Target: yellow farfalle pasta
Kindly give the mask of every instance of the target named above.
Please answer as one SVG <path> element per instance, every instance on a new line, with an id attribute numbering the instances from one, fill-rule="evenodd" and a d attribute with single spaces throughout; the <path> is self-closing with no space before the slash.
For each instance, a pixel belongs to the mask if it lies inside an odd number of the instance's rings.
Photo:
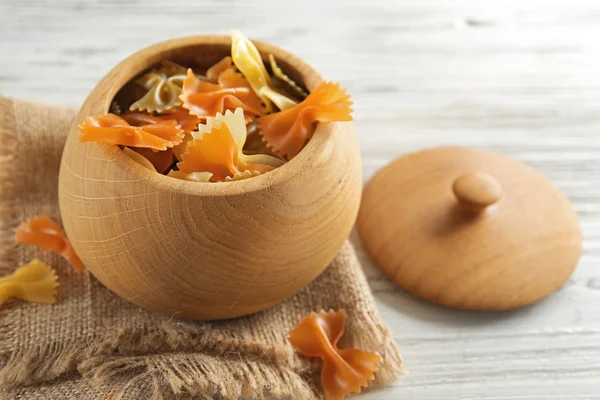
<path id="1" fill-rule="evenodd" d="M 175 170 L 171 170 L 167 175 L 167 176 L 182 180 L 197 182 L 209 182 L 213 174 L 209 172 L 197 172 L 185 173 L 181 171 Z"/>
<path id="2" fill-rule="evenodd" d="M 248 81 L 254 92 L 258 95 L 265 105 L 268 112 L 273 112 L 272 102 L 281 110 L 289 109 L 297 104 L 295 101 L 289 98 L 273 89 L 270 77 L 266 70 L 265 66 L 259 52 L 252 42 L 240 32 L 236 30 L 231 30 L 232 45 L 231 52 L 231 56 L 234 63 Z"/>
<path id="3" fill-rule="evenodd" d="M 182 104 L 179 98 L 184 81 L 186 77 L 186 69 L 173 62 L 164 61 L 161 69 L 148 72 L 136 80 L 136 83 L 144 87 L 148 91 L 142 98 L 132 104 L 129 109 L 133 111 L 159 112 L 160 113 Z"/>
<path id="4" fill-rule="evenodd" d="M 8 298 L 16 298 L 31 302 L 53 304 L 56 302 L 57 289 L 59 285 L 58 278 L 55 271 L 48 265 L 36 259 L 32 259 L 29 263 L 19 267 L 11 275 L 0 278 L 0 307 Z"/>
<path id="5" fill-rule="evenodd" d="M 261 175 L 262 174 L 258 171 L 251 171 L 247 170 L 245 171 L 236 173 L 233 177 L 226 177 L 225 180 L 227 182 L 245 179 Z"/>

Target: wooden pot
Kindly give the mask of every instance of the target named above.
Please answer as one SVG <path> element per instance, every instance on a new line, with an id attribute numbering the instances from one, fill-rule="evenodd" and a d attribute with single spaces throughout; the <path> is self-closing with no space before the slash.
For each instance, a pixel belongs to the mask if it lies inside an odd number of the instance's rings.
<path id="1" fill-rule="evenodd" d="M 358 211 L 362 186 L 360 155 L 353 124 L 349 122 L 318 124 L 313 137 L 298 155 L 283 166 L 261 176 L 239 181 L 222 183 L 203 183 L 178 180 L 146 169 L 125 155 L 117 146 L 98 143 L 80 143 L 77 125 L 89 116 L 106 113 L 113 98 L 126 83 L 163 59 L 184 63 L 193 62 L 208 67 L 230 53 L 230 38 L 223 36 L 196 36 L 176 39 L 153 45 L 128 57 L 107 74 L 93 90 L 81 108 L 71 128 L 63 153 L 59 181 L 59 203 L 64 228 L 75 250 L 91 273 L 108 288 L 129 301 L 155 312 L 193 319 L 222 319 L 245 315 L 265 309 L 296 293 L 319 275 L 333 259 L 350 232 Z M 272 53 L 284 70 L 311 90 L 323 79 L 316 71 L 301 59 L 273 45 L 254 41 L 264 59 Z"/>

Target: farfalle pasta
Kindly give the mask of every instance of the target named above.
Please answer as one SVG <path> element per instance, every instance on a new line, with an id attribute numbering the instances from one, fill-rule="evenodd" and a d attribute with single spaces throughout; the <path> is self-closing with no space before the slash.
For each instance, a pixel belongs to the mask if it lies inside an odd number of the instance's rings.
<path id="1" fill-rule="evenodd" d="M 110 103 L 110 113 L 91 117 L 79 125 L 80 142 L 101 142 L 120 146 L 129 157 L 150 170 L 177 179 L 193 182 L 228 182 L 255 177 L 279 167 L 299 153 L 311 137 L 317 122 L 348 121 L 352 119 L 349 96 L 337 83 L 321 82 L 309 93 L 281 69 L 273 55 L 269 53 L 267 64 L 251 40 L 236 30 L 231 30 L 231 52 L 206 69 L 192 63 L 179 64 L 170 60 L 162 60 L 159 64 L 125 86 Z M 200 65 L 203 60 L 197 56 L 197 61 Z M 193 60 L 195 56 L 189 55 L 188 60 Z"/>
<path id="2" fill-rule="evenodd" d="M 137 147 L 141 147 L 158 150 L 165 150 L 181 143 L 185 135 L 176 120 L 168 120 L 141 126 L 132 126 L 125 119 L 113 114 L 108 114 L 89 117 L 79 126 L 80 142 L 100 142 L 119 145 Z"/>
<path id="3" fill-rule="evenodd" d="M 236 30 L 231 30 L 232 42 L 232 59 L 237 67 L 247 79 L 255 93 L 259 96 L 265 105 L 268 111 L 273 111 L 272 102 L 281 110 L 285 110 L 294 107 L 297 103 L 293 100 L 278 92 L 271 87 L 271 78 L 267 72 L 263 61 L 258 50 L 250 40 Z"/>
<path id="4" fill-rule="evenodd" d="M 64 232 L 57 223 L 53 221 L 50 217 L 43 215 L 32 218 L 18 226 L 16 233 L 16 241 L 21 244 L 33 245 L 43 249 L 52 251 L 61 255 L 78 271 L 83 271 L 83 264 L 75 252 Z"/>
<path id="5" fill-rule="evenodd" d="M 184 68 L 174 63 L 164 60 L 161 69 L 148 72 L 134 82 L 147 90 L 146 94 L 140 99 L 133 103 L 129 108 L 132 111 L 161 112 L 168 110 L 181 104 L 180 96 L 183 84 L 186 77 Z"/>
<path id="6" fill-rule="evenodd" d="M 132 125 L 140 127 L 145 125 L 156 124 L 171 120 L 175 120 L 178 124 L 185 134 L 182 142 L 172 147 L 172 151 L 168 152 L 171 157 L 175 156 L 179 160 L 181 160 L 181 155 L 185 149 L 188 141 L 191 140 L 191 132 L 198 129 L 198 125 L 203 119 L 191 114 L 187 110 L 182 107 L 178 106 L 157 115 L 151 114 L 144 112 L 128 112 L 123 114 L 122 118 Z M 152 160 L 159 156 L 154 155 L 149 159 L 155 164 Z M 160 168 L 156 168 L 161 173 L 167 171 Z M 167 167 L 171 165 L 173 160 L 167 164 Z M 139 153 L 144 153 L 137 150 L 135 150 Z M 134 155 L 133 159 L 138 159 Z M 142 161 L 141 165 L 146 165 Z"/>
<path id="7" fill-rule="evenodd" d="M 155 172 L 158 172 L 150 160 L 149 160 L 141 154 L 140 153 L 135 151 L 131 148 L 126 147 L 122 150 L 126 155 L 135 161 L 139 164 L 148 169 Z"/>
<path id="8" fill-rule="evenodd" d="M 20 299 L 29 302 L 52 304 L 56 302 L 57 291 L 59 284 L 56 272 L 48 265 L 36 259 L 34 259 L 28 263 L 17 268 L 11 275 L 4 277 L 0 277 L 0 307 L 10 298 Z"/>
<path id="9" fill-rule="evenodd" d="M 229 68 L 220 73 L 217 84 L 198 79 L 190 69 L 184 82 L 182 92 L 180 96 L 184 108 L 188 109 L 191 114 L 202 118 L 215 116 L 218 113 L 223 113 L 227 110 L 233 110 L 237 108 L 242 108 L 244 112 L 251 116 L 258 116 L 263 114 L 263 108 L 260 100 L 252 90 L 247 82 L 240 73 L 236 72 L 233 69 Z"/>
<path id="10" fill-rule="evenodd" d="M 198 126 L 200 131 L 192 133 L 193 139 L 188 145 L 182 156 L 182 161 L 177 164 L 179 170 L 185 173 L 200 172 L 208 172 L 212 174 L 211 181 L 235 180 L 252 177 L 269 171 L 283 164 L 282 160 L 263 154 L 249 155 L 243 154 L 243 148 L 247 135 L 243 109 L 239 108 L 233 114 L 230 110 L 223 114 L 218 114 L 213 118 L 207 118 L 206 124 Z"/>
<path id="11" fill-rule="evenodd" d="M 261 174 L 260 172 L 255 170 L 255 171 L 246 170 L 242 172 L 237 172 L 231 177 L 229 176 L 225 178 L 225 181 L 233 181 L 245 179 L 253 177 L 258 176 Z"/>
<path id="12" fill-rule="evenodd" d="M 268 146 L 288 158 L 292 158 L 298 154 L 312 134 L 315 122 L 351 121 L 352 103 L 348 94 L 338 84 L 330 82 L 320 82 L 304 101 L 292 108 L 262 117 L 259 126 L 259 134 L 263 136 Z"/>
<path id="13" fill-rule="evenodd" d="M 378 365 L 382 358 L 378 355 L 357 349 L 339 349 L 337 344 L 344 332 L 346 315 L 343 310 L 324 312 L 312 313 L 295 325 L 294 329 L 290 332 L 289 341 L 298 353 L 307 357 L 318 357 L 322 359 L 321 376 L 321 382 L 325 395 L 326 400 L 340 400 L 350 393 L 359 393 L 363 387 L 367 387 L 369 381 L 374 380 L 374 373 L 379 369 Z"/>
<path id="14" fill-rule="evenodd" d="M 211 67 L 206 71 L 206 76 L 207 80 L 212 81 L 216 83 L 220 75 L 226 70 L 231 68 L 233 64 L 232 57 L 227 56 L 217 63 Z"/>
<path id="15" fill-rule="evenodd" d="M 167 176 L 178 179 L 196 182 L 209 182 L 213 174 L 209 172 L 194 172 L 186 173 L 179 170 L 171 170 L 167 175 Z"/>
<path id="16" fill-rule="evenodd" d="M 206 124 L 199 124 L 197 132 L 193 132 L 192 135 L 195 139 L 201 139 L 204 135 L 209 134 L 212 129 L 223 123 L 226 124 L 236 144 L 239 160 L 242 165 L 265 165 L 274 168 L 281 166 L 285 161 L 269 155 L 261 154 L 246 155 L 243 151 L 248 135 L 247 132 L 247 126 L 245 123 L 243 110 L 238 108 L 234 113 L 228 111 L 224 114 L 218 114 L 213 118 L 207 118 Z"/>
<path id="17" fill-rule="evenodd" d="M 168 171 L 173 163 L 173 149 L 168 149 L 164 151 L 157 151 L 145 148 L 134 147 L 130 149 L 141 156 L 149 162 L 153 167 L 156 172 L 163 174 Z"/>
<path id="18" fill-rule="evenodd" d="M 303 99 L 307 97 L 308 93 L 303 89 L 294 81 L 290 77 L 284 73 L 278 65 L 273 55 L 269 53 L 269 61 L 274 77 L 286 85 L 291 90 L 295 92 L 295 94 Z"/>
<path id="19" fill-rule="evenodd" d="M 186 133 L 190 133 L 197 129 L 198 124 L 203 120 L 194 115 L 190 114 L 187 110 L 180 106 L 178 106 L 170 109 L 166 110 L 161 113 L 156 115 L 145 112 L 141 112 L 137 111 L 124 113 L 120 116 L 133 126 L 141 127 L 141 126 L 160 123 L 171 120 L 175 120 L 179 126 L 179 128 Z"/>

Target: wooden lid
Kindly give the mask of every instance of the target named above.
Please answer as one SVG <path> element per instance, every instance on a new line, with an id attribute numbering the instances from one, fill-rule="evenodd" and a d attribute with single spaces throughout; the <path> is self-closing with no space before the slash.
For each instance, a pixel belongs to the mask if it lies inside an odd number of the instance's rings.
<path id="1" fill-rule="evenodd" d="M 357 223 L 360 236 L 367 251 L 384 272 L 401 286 L 413 293 L 436 303 L 458 308 L 482 310 L 504 310 L 523 306 L 537 301 L 557 290 L 568 278 L 577 264 L 581 251 L 581 232 L 577 216 L 566 197 L 547 179 L 531 167 L 502 155 L 474 149 L 452 147 L 427 150 L 408 155 L 394 161 L 378 172 L 365 189 Z"/>

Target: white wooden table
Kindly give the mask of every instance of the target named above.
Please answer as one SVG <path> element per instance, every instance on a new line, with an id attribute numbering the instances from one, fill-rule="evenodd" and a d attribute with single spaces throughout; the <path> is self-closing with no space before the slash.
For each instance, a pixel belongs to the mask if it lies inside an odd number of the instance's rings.
<path id="1" fill-rule="evenodd" d="M 364 395 L 363 399 L 600 399 L 600 1 L 588 1 L 373 0 L 231 1 L 120 0 L 102 1 L 51 0 L 0 0 L 0 93 L 33 100 L 78 105 L 109 68 L 135 50 L 160 40 L 183 35 L 223 32 L 234 26 L 252 37 L 270 41 L 305 58 L 329 79 L 341 81 L 355 98 L 355 120 L 362 148 L 365 180 L 386 163 L 400 155 L 420 148 L 450 144 L 481 147 L 508 154 L 541 170 L 569 195 L 580 215 L 585 239 L 583 258 L 574 275 L 558 293 L 534 306 L 510 313 L 494 314 L 470 313 L 441 308 L 415 299 L 382 276 L 361 252 L 365 268 L 382 313 L 402 348 L 408 374 L 391 388 Z"/>

